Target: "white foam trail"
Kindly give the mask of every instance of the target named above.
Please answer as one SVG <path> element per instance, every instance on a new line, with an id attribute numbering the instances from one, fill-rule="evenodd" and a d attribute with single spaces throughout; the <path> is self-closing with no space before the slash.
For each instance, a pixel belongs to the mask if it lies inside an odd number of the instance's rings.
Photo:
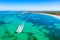
<path id="1" fill-rule="evenodd" d="M 42 13 L 39 13 L 42 14 L 52 16 L 57 18 L 60 19 L 60 16 L 49 14 L 44 13 L 46 14 Z"/>

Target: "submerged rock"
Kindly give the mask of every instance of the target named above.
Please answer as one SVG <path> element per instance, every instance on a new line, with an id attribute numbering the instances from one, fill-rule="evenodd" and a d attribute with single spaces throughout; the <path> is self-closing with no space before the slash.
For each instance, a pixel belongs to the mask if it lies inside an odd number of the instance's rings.
<path id="1" fill-rule="evenodd" d="M 0 26 L 6 24 L 4 21 L 0 21 Z"/>

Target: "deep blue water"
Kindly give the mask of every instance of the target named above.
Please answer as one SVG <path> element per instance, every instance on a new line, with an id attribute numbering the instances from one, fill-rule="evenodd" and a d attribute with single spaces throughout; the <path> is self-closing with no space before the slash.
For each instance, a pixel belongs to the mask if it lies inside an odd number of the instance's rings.
<path id="1" fill-rule="evenodd" d="M 0 38 L 2 40 L 2 37 L 4 40 L 13 40 L 14 37 L 16 40 L 23 40 L 24 39 L 24 40 L 27 40 L 27 39 L 34 40 L 35 39 L 35 40 L 60 40 L 60 19 L 54 17 L 53 16 L 45 15 L 44 14 L 38 14 L 38 13 L 35 14 L 35 13 L 29 13 L 30 12 L 22 14 L 22 12 L 0 12 L 0 34 L 1 35 Z M 16 28 L 18 27 L 18 25 L 20 25 L 22 22 L 26 22 L 24 28 L 22 32 L 16 35 L 15 35 Z M 4 34 L 5 31 L 7 32 Z M 41 34 L 44 34 L 41 36 Z M 9 38 L 12 38 L 12 39 L 9 39 Z M 26 36 L 29 35 L 29 36 Z M 25 37 L 23 38 L 23 37 Z M 28 37 L 26 38 L 26 37 Z M 46 31 L 47 30 L 47 31 Z M 7 35 L 6 34 L 7 34 Z M 13 35 L 14 34 L 14 35 Z M 25 35 L 25 36 L 24 35 Z M 22 37 L 21 37 L 22 36 Z M 19 38 L 20 37 L 20 38 Z M 41 37 L 41 38 L 40 37 Z M 24 38 L 25 38 L 25 39 Z"/>

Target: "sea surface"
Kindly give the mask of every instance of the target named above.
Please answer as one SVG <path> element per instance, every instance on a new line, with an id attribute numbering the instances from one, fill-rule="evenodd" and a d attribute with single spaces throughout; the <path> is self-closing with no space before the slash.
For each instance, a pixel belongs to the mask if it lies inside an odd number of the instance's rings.
<path id="1" fill-rule="evenodd" d="M 52 16 L 41 14 L 36 13 L 32 13 L 26 12 L 28 13 L 20 12 L 12 12 L 8 11 L 10 12 L 5 11 L 7 12 L 3 11 L 1 12 L 0 13 L 0 40 L 60 40 L 60 19 L 56 18 Z M 23 25 L 24 24 L 23 30 L 19 33 L 16 33 L 16 31 L 19 25 Z M 24 14 L 23 15 L 23 13 L 24 13 Z M 24 23 L 23 24 L 23 22 L 24 22 Z"/>

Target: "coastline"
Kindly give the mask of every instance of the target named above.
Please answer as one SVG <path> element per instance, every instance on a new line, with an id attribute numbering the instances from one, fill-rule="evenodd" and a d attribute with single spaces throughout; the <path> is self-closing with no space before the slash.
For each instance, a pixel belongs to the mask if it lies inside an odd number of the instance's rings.
<path id="1" fill-rule="evenodd" d="M 52 16 L 57 18 L 60 19 L 60 15 L 49 14 L 43 13 L 39 13 L 42 14 Z"/>

